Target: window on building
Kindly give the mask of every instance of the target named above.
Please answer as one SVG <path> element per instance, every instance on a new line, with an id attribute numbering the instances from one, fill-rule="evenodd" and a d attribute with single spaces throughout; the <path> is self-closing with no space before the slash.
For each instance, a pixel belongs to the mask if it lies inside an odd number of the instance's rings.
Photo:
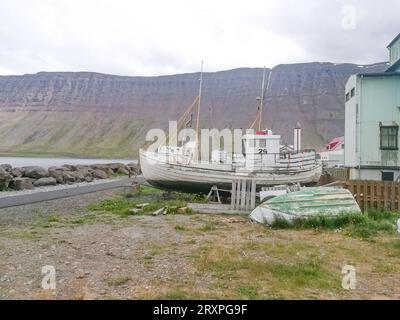
<path id="1" fill-rule="evenodd" d="M 382 172 L 382 181 L 394 181 L 394 172 Z"/>
<path id="2" fill-rule="evenodd" d="M 383 150 L 398 150 L 398 131 L 399 127 L 397 126 L 381 126 L 380 129 L 380 149 Z"/>
<path id="3" fill-rule="evenodd" d="M 355 96 L 355 88 L 351 89 L 351 91 L 350 96 L 353 97 Z"/>
<path id="4" fill-rule="evenodd" d="M 350 93 L 347 93 L 346 96 L 346 102 L 350 100 Z"/>

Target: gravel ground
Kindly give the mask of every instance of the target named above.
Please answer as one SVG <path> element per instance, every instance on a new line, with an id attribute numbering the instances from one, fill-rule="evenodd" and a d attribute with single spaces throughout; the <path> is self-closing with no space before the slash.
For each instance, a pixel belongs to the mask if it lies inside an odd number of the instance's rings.
<path id="1" fill-rule="evenodd" d="M 95 180 L 89 183 L 87 182 L 76 183 L 68 185 L 69 184 L 59 184 L 55 186 L 41 187 L 34 187 L 36 188 L 30 190 L 14 191 L 4 191 L 0 192 L 0 199 L 12 196 L 21 195 L 25 195 L 38 193 L 52 191 L 56 190 L 60 190 L 76 188 L 82 186 L 94 185 L 101 184 L 117 180 L 115 178 L 113 179 L 101 179 Z M 126 180 L 126 177 L 122 178 Z"/>
<path id="2" fill-rule="evenodd" d="M 272 298 L 303 299 L 400 299 L 400 242 L 392 237 L 380 237 L 370 241 L 363 241 L 335 232 L 326 232 L 283 230 L 271 230 L 263 226 L 249 223 L 247 217 L 206 215 L 122 216 L 104 212 L 89 212 L 87 206 L 104 199 L 121 196 L 124 190 L 116 189 L 68 198 L 0 210 L 0 299 L 116 299 L 187 298 L 268 299 Z M 357 290 L 349 291 L 341 289 L 341 268 L 347 264 L 355 265 L 357 272 Z M 294 269 L 306 278 L 298 278 L 298 274 L 285 269 L 285 277 L 277 266 L 298 266 L 313 260 L 322 261 L 321 269 L 310 278 L 309 269 Z M 44 290 L 41 285 L 43 277 L 41 270 L 46 265 L 54 266 L 56 271 L 56 290 Z"/>
<path id="3" fill-rule="evenodd" d="M 103 199 L 123 194 L 123 188 L 114 189 L 86 194 L 78 196 L 60 199 L 25 205 L 0 209 L 0 225 L 7 225 L 11 224 L 16 225 L 29 223 L 43 217 L 59 214 L 81 214 L 87 212 L 87 206 L 102 200 Z M 41 192 L 47 191 L 51 188 L 42 188 Z M 106 180 L 98 180 L 103 182 Z"/>

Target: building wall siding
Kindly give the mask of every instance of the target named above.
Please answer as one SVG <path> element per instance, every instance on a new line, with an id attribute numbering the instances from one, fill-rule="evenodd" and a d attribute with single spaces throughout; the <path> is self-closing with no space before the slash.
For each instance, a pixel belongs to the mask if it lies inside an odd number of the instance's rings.
<path id="1" fill-rule="evenodd" d="M 345 142 L 344 163 L 345 167 L 354 167 L 358 165 L 356 148 L 357 132 L 357 107 L 359 95 L 357 85 L 357 76 L 353 74 L 349 79 L 346 85 L 346 93 L 350 92 L 352 88 L 356 88 L 356 96 L 347 101 L 345 105 Z"/>
<path id="2" fill-rule="evenodd" d="M 390 64 L 392 65 L 397 61 L 400 59 L 400 37 L 390 48 Z"/>
<path id="3" fill-rule="evenodd" d="M 399 151 L 388 151 L 380 150 L 380 122 L 383 125 L 391 125 L 395 123 L 400 126 L 400 74 L 399 77 L 390 77 L 386 76 L 380 77 L 365 77 L 361 79 L 360 90 L 361 133 L 361 166 L 375 165 L 396 167 L 400 165 L 400 158 Z"/>

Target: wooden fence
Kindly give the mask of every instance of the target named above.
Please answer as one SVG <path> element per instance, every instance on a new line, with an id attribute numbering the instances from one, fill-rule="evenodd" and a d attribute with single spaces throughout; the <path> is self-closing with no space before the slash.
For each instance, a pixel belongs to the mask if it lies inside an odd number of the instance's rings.
<path id="1" fill-rule="evenodd" d="M 380 210 L 400 211 L 400 183 L 394 182 L 371 181 L 367 180 L 349 180 L 345 182 L 345 187 L 352 193 L 360 207 L 363 210 L 370 208 L 374 208 Z"/>

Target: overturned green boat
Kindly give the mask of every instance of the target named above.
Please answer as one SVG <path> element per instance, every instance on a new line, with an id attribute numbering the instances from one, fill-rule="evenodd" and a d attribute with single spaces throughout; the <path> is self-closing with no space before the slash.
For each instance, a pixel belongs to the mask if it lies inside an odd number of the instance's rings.
<path id="1" fill-rule="evenodd" d="M 272 225 L 277 220 L 284 220 L 289 222 L 295 219 L 299 219 L 320 216 L 334 217 L 339 215 L 348 214 L 354 214 L 361 213 L 360 208 L 349 190 L 341 188 L 329 187 L 313 187 L 309 188 L 305 187 L 298 191 L 289 193 L 271 198 L 257 207 L 250 215 L 251 220 L 260 223 Z"/>

